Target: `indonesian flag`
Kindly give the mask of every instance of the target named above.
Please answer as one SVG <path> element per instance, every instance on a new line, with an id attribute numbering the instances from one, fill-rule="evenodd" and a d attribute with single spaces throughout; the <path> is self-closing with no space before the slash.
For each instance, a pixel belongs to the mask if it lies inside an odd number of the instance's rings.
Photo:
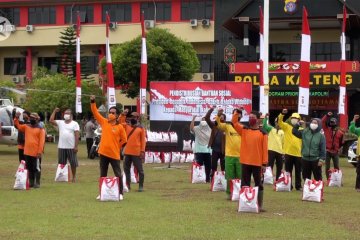
<path id="1" fill-rule="evenodd" d="M 339 99 L 338 104 L 339 102 L 338 109 L 338 113 L 341 114 L 346 114 L 346 65 L 345 67 L 346 55 L 345 56 L 346 50 L 345 48 L 346 44 L 346 39 L 345 35 L 346 27 L 346 20 L 347 14 L 345 6 L 343 8 L 343 15 L 342 30 L 342 34 L 340 39 L 341 47 L 341 58 L 340 65 L 341 63 L 340 76 Z"/>
<path id="2" fill-rule="evenodd" d="M 142 12 L 141 17 L 142 38 L 142 44 L 141 59 L 141 63 L 140 82 L 140 93 L 139 97 L 140 101 L 140 114 L 145 114 L 146 112 L 146 98 L 147 78 L 148 70 L 147 61 L 147 57 L 146 40 L 146 36 L 144 22 L 144 12 Z"/>
<path id="3" fill-rule="evenodd" d="M 75 105 L 76 107 L 76 113 L 82 113 L 81 93 L 81 74 L 80 55 L 80 17 L 79 12 L 77 12 L 77 16 L 76 33 L 77 38 L 76 39 L 76 101 Z"/>
<path id="4" fill-rule="evenodd" d="M 107 71 L 107 82 L 108 80 L 107 94 L 108 108 L 115 106 L 116 106 L 116 99 L 115 94 L 114 81 L 113 68 L 111 56 L 109 41 L 109 30 L 110 18 L 108 13 L 106 11 L 106 51 Z"/>
<path id="5" fill-rule="evenodd" d="M 262 9 L 260 6 L 260 57 L 259 62 L 260 66 L 259 79 L 260 83 L 259 94 L 259 111 L 264 114 L 268 113 L 268 97 L 265 93 L 264 84 L 264 76 L 266 76 L 267 71 L 265 71 L 264 66 L 264 58 L 265 52 L 264 39 L 264 18 Z"/>
<path id="6" fill-rule="evenodd" d="M 308 16 L 306 8 L 304 6 L 303 10 L 302 33 L 301 50 L 300 73 L 299 93 L 298 106 L 298 113 L 301 114 L 308 115 L 309 109 L 309 89 L 310 67 L 310 53 L 311 41 L 310 30 L 307 16 Z"/>

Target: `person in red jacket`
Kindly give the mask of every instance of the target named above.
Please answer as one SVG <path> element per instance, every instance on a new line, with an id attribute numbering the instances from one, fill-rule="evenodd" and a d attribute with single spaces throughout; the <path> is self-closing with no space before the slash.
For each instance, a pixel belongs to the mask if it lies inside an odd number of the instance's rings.
<path id="1" fill-rule="evenodd" d="M 337 126 L 337 119 L 333 117 L 333 113 L 332 112 L 328 112 L 327 114 L 323 116 L 322 120 L 322 124 L 324 133 L 326 140 L 326 162 L 325 160 L 326 166 L 326 177 L 329 178 L 329 171 L 331 163 L 331 159 L 333 162 L 334 168 L 339 170 L 339 150 L 343 144 L 343 138 L 344 134 Z"/>
<path id="2" fill-rule="evenodd" d="M 242 165 L 241 186 L 250 186 L 251 180 L 252 175 L 256 186 L 259 186 L 258 201 L 259 207 L 262 212 L 263 210 L 263 190 L 262 175 L 267 165 L 268 161 L 268 138 L 266 133 L 259 128 L 259 124 L 260 112 L 252 111 L 249 116 L 249 127 L 246 127 L 239 122 L 238 121 L 240 110 L 235 108 L 233 112 L 232 123 L 234 128 L 238 133 L 241 137 L 240 157 L 241 155 L 240 161 Z"/>

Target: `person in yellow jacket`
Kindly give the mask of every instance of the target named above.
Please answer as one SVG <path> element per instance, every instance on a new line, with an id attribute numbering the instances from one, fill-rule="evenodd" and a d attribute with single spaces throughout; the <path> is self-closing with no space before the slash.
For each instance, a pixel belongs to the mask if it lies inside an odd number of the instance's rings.
<path id="1" fill-rule="evenodd" d="M 230 183 L 231 179 L 241 179 L 241 171 L 240 155 L 241 137 L 233 127 L 232 123 L 226 123 L 223 118 L 223 109 L 219 109 L 216 117 L 216 121 L 219 129 L 225 133 L 225 177 L 227 181 L 227 188 L 226 192 L 228 195 L 228 199 L 230 199 Z M 241 111 L 239 115 L 240 119 L 242 116 Z"/>
<path id="2" fill-rule="evenodd" d="M 285 155 L 285 171 L 290 173 L 292 177 L 292 170 L 295 165 L 295 186 L 296 190 L 300 191 L 302 190 L 301 181 L 301 152 L 302 140 L 293 135 L 292 132 L 293 127 L 300 123 L 301 118 L 298 113 L 293 113 L 290 117 L 290 122 L 284 120 L 284 116 L 288 113 L 288 109 L 283 109 L 281 113 L 279 114 L 278 119 L 278 123 L 280 127 L 284 132 L 284 144 L 283 148 Z M 290 178 L 293 179 L 293 177 Z"/>

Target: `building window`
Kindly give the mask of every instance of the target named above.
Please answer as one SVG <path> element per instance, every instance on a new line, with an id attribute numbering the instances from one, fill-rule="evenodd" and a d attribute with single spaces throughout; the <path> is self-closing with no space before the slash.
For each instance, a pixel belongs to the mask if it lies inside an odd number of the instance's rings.
<path id="1" fill-rule="evenodd" d="M 213 72 L 214 63 L 213 62 L 213 54 L 199 54 L 197 55 L 200 63 L 200 72 L 203 73 L 209 73 Z"/>
<path id="2" fill-rule="evenodd" d="M 26 58 L 4 58 L 4 75 L 22 75 L 26 73 Z"/>
<path id="3" fill-rule="evenodd" d="M 141 12 L 144 11 L 144 16 L 146 20 L 152 20 L 156 19 L 158 21 L 170 21 L 171 19 L 171 2 L 164 2 L 156 3 L 151 2 L 147 3 L 141 3 Z M 155 8 L 156 10 L 156 17 L 155 14 Z"/>
<path id="4" fill-rule="evenodd" d="M 28 11 L 29 11 L 29 24 L 55 24 L 56 22 L 56 11 L 55 7 L 30 7 Z"/>
<path id="5" fill-rule="evenodd" d="M 38 65 L 39 67 L 43 67 L 47 69 L 51 72 L 55 73 L 59 72 L 58 63 L 58 58 L 56 57 L 39 57 L 38 60 Z"/>
<path id="6" fill-rule="evenodd" d="M 20 24 L 20 9 L 18 8 L 0 8 L 0 16 L 4 17 L 9 20 L 10 23 L 17 26 Z"/>
<path id="7" fill-rule="evenodd" d="M 183 20 L 196 19 L 212 19 L 213 17 L 213 1 L 211 0 L 205 0 L 195 1 L 183 0 L 181 3 L 181 19 Z"/>
<path id="8" fill-rule="evenodd" d="M 66 6 L 65 9 L 65 22 L 68 24 L 76 23 L 77 21 L 77 12 L 79 12 L 80 16 L 80 22 L 83 23 L 93 23 L 93 17 L 94 13 L 93 6 L 91 5 L 76 5 L 74 6 Z"/>
<path id="9" fill-rule="evenodd" d="M 86 64 L 86 65 L 85 69 L 86 68 L 89 74 L 96 74 L 100 73 L 98 71 L 98 65 L 99 63 L 98 56 L 85 56 L 81 58 L 87 58 L 85 59 L 84 59 Z"/>
<path id="10" fill-rule="evenodd" d="M 105 4 L 103 5 L 102 14 L 102 18 L 103 22 L 106 22 L 106 10 L 110 16 L 110 21 L 115 22 L 131 22 L 132 17 L 131 12 L 132 12 L 131 5 L 130 3 L 127 3 L 123 4 Z"/>

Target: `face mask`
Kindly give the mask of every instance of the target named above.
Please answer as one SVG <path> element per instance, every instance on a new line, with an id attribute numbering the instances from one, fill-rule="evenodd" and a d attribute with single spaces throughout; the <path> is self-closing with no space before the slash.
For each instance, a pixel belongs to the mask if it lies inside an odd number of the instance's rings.
<path id="1" fill-rule="evenodd" d="M 253 118 L 250 118 L 249 121 L 249 125 L 251 126 L 255 126 L 257 122 L 257 119 Z"/>
<path id="2" fill-rule="evenodd" d="M 316 130 L 318 128 L 318 124 L 312 123 L 310 125 L 310 129 L 312 130 Z"/>
<path id="3" fill-rule="evenodd" d="M 137 120 L 133 118 L 130 120 L 130 124 L 132 125 L 136 125 L 137 124 Z"/>
<path id="4" fill-rule="evenodd" d="M 70 120 L 71 118 L 70 114 L 65 114 L 64 116 L 64 120 Z"/>
<path id="5" fill-rule="evenodd" d="M 199 125 L 203 127 L 207 125 L 206 121 L 202 121 L 199 123 L 201 124 Z"/>
<path id="6" fill-rule="evenodd" d="M 291 119 L 291 124 L 294 125 L 295 125 L 300 121 L 298 119 L 294 118 Z"/>
<path id="7" fill-rule="evenodd" d="M 30 124 L 32 125 L 36 125 L 36 120 L 34 119 L 30 119 Z"/>

